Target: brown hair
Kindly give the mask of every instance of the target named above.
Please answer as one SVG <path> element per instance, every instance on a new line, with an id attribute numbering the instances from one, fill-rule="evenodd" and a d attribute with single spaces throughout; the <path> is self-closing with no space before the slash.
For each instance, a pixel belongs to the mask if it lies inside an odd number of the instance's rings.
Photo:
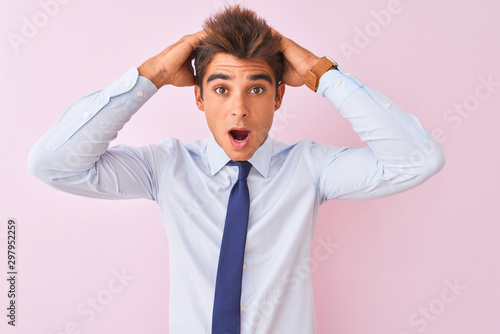
<path id="1" fill-rule="evenodd" d="M 264 19 L 258 17 L 254 11 L 236 6 L 227 7 L 222 11 L 214 15 L 206 20 L 203 26 L 207 33 L 207 37 L 203 40 L 195 51 L 195 67 L 198 83 L 201 88 L 206 69 L 215 54 L 220 53 L 225 53 L 243 59 L 261 58 L 267 61 L 274 73 L 277 86 L 280 81 L 283 73 L 284 61 L 284 57 L 280 49 L 280 44 L 281 38 L 279 34 L 273 32 L 271 28 Z"/>

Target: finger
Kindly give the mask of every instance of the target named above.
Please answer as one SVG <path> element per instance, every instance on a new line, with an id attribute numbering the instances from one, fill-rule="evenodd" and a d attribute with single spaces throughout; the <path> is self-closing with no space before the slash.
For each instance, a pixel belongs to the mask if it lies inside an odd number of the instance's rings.
<path id="1" fill-rule="evenodd" d="M 189 37 L 188 42 L 191 46 L 193 49 L 193 50 L 197 48 L 202 41 L 207 37 L 207 33 L 206 30 L 201 30 L 197 32 L 188 36 Z"/>

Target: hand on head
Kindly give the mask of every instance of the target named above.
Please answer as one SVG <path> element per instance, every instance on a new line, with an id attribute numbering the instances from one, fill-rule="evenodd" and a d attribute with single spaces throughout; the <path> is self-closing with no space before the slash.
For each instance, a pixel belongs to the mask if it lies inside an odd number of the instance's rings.
<path id="1" fill-rule="evenodd" d="M 191 63 L 193 52 L 207 34 L 204 29 L 193 34 L 184 36 L 177 42 L 167 48 L 159 54 L 151 58 L 145 62 L 138 68 L 139 74 L 151 80 L 155 85 L 158 88 L 168 84 L 179 87 L 188 86 L 193 86 L 195 83 L 194 71 Z"/>
<path id="2" fill-rule="evenodd" d="M 158 88 L 168 84 L 179 87 L 188 86 L 193 86 L 195 83 L 194 71 L 191 62 L 193 56 L 193 52 L 206 36 L 206 31 L 202 30 L 192 34 L 186 35 L 177 42 L 167 48 L 159 54 L 144 62 L 139 68 L 139 74 L 151 80 L 155 85 Z M 308 70 L 312 68 L 320 59 L 311 52 L 296 43 L 273 29 L 273 32 L 281 36 L 281 50 L 284 56 L 284 70 L 281 82 L 290 86 L 300 86 L 304 84 L 306 76 Z"/>
<path id="3" fill-rule="evenodd" d="M 280 34 L 280 33 L 273 29 L 273 32 L 281 36 L 281 50 L 283 53 L 285 59 L 283 76 L 281 81 L 285 84 L 291 86 L 302 86 L 305 82 L 307 71 L 319 62 L 320 58 L 316 56 L 311 52 L 296 43 L 292 40 Z"/>

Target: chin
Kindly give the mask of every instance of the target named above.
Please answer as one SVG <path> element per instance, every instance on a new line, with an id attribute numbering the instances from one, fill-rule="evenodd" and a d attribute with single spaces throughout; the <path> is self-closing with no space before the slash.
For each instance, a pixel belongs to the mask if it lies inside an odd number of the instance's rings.
<path id="1" fill-rule="evenodd" d="M 240 152 L 231 150 L 230 152 L 226 151 L 226 153 L 231 160 L 236 161 L 246 161 L 250 159 L 253 155 L 255 152 L 256 151 L 246 152 Z"/>

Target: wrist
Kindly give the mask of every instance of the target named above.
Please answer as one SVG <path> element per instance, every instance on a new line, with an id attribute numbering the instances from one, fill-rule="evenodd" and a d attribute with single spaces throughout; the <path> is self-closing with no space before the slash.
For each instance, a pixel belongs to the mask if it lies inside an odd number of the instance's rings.
<path id="1" fill-rule="evenodd" d="M 334 60 L 326 56 L 319 59 L 307 72 L 305 82 L 306 86 L 315 92 L 316 92 L 319 85 L 319 82 L 324 73 L 332 69 L 336 70 L 338 65 Z"/>
<path id="2" fill-rule="evenodd" d="M 164 85 L 168 84 L 168 77 L 165 72 L 164 68 L 153 58 L 143 63 L 138 69 L 139 75 L 144 77 L 148 79 L 159 89 Z"/>
<path id="3" fill-rule="evenodd" d="M 308 63 L 307 70 L 308 71 L 312 70 L 321 60 L 322 59 L 321 57 L 313 56 L 312 56 Z"/>

